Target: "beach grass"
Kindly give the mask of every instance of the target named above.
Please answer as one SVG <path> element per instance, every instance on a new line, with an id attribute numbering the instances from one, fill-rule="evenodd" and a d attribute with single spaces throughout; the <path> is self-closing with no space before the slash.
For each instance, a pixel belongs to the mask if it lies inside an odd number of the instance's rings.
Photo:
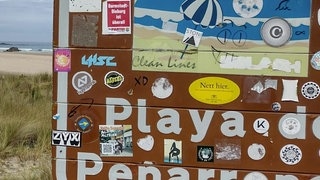
<path id="1" fill-rule="evenodd" d="M 51 179 L 51 118 L 52 96 L 52 75 L 48 74 L 26 75 L 0 74 L 0 153 L 0 175 L 1 179 L 16 179 L 17 177 L 21 177 L 21 179 Z"/>

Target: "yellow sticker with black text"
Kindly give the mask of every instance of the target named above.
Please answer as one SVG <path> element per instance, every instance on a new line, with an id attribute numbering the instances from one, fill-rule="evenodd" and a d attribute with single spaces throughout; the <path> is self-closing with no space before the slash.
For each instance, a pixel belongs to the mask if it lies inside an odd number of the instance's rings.
<path id="1" fill-rule="evenodd" d="M 204 77 L 193 81 L 189 87 L 189 92 L 192 97 L 198 101 L 207 104 L 213 104 L 217 105 L 226 104 L 231 102 L 238 98 L 240 94 L 240 89 L 238 85 L 232 81 L 228 79 L 219 77 Z"/>

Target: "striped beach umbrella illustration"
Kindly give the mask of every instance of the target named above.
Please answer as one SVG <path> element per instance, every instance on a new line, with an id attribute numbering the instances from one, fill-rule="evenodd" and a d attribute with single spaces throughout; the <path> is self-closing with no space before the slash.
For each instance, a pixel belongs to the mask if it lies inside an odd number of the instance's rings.
<path id="1" fill-rule="evenodd" d="M 199 25 L 203 28 L 213 28 L 220 23 L 221 23 L 223 18 L 221 6 L 217 0 L 185 0 L 182 4 L 180 8 L 180 12 L 184 14 L 184 19 L 188 20 L 192 20 L 192 21 L 195 25 L 195 30 Z M 181 60 L 188 46 L 188 44 L 187 44 L 181 57 Z"/>

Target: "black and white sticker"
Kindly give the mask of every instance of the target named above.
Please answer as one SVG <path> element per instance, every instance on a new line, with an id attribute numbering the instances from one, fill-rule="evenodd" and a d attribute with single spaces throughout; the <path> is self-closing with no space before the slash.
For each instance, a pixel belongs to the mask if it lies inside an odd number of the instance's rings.
<path id="1" fill-rule="evenodd" d="M 60 146 L 75 147 L 81 147 L 81 132 L 65 131 L 61 131 L 53 130 L 52 133 L 52 145 Z"/>
<path id="2" fill-rule="evenodd" d="M 308 99 L 314 99 L 318 97 L 319 95 L 320 89 L 318 84 L 314 82 L 308 82 L 304 84 L 301 89 L 301 92 L 304 97 Z"/>
<path id="3" fill-rule="evenodd" d="M 302 158 L 302 153 L 301 149 L 297 146 L 293 144 L 287 144 L 289 145 L 285 145 L 280 151 L 280 157 L 283 162 L 288 165 L 294 165 L 298 163 L 299 163 Z"/>
<path id="4" fill-rule="evenodd" d="M 213 146 L 198 146 L 197 151 L 197 161 L 202 162 L 213 162 L 214 152 L 213 154 L 214 148 Z"/>

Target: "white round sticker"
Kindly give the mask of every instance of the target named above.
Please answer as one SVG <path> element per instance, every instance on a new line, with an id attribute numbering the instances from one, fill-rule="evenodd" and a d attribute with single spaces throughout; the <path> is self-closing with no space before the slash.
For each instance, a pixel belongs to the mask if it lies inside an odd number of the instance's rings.
<path id="1" fill-rule="evenodd" d="M 167 78 L 161 77 L 162 78 L 157 78 L 154 82 L 151 88 L 153 95 L 158 98 L 163 99 L 168 97 L 172 94 L 173 90 L 173 86 L 169 81 Z"/>
<path id="2" fill-rule="evenodd" d="M 265 156 L 266 152 L 265 147 L 261 144 L 253 143 L 255 144 L 250 145 L 248 148 L 248 154 L 251 159 L 256 160 L 260 160 Z"/>
<path id="3" fill-rule="evenodd" d="M 285 19 L 279 18 L 271 18 L 264 23 L 261 28 L 261 32 L 260 33 L 265 43 L 273 47 L 278 47 L 282 46 L 287 43 L 290 39 L 292 34 L 292 30 L 291 26 Z"/>
<path id="4" fill-rule="evenodd" d="M 302 158 L 302 153 L 301 149 L 297 146 L 293 144 L 287 144 L 289 145 L 285 145 L 280 151 L 280 157 L 283 162 L 288 165 L 294 165 L 298 163 Z"/>
<path id="5" fill-rule="evenodd" d="M 92 76 L 87 72 L 85 71 L 81 71 L 74 74 L 74 76 L 72 78 L 72 84 L 74 88 L 80 96 L 80 94 L 83 94 L 91 89 L 94 84 L 96 84 L 96 80 L 93 80 Z"/>
<path id="6" fill-rule="evenodd" d="M 290 118 L 284 119 L 282 122 L 281 126 L 284 132 L 288 134 L 289 135 L 293 135 L 298 133 L 301 129 L 301 124 L 299 120 L 295 118 L 291 117 Z"/>
<path id="7" fill-rule="evenodd" d="M 259 172 L 252 172 L 248 174 L 244 177 L 244 180 L 268 180 L 268 178 L 263 174 Z"/>
<path id="8" fill-rule="evenodd" d="M 253 124 L 253 127 L 256 132 L 260 134 L 264 134 L 264 133 L 268 132 L 270 126 L 268 120 L 267 120 L 263 118 L 259 118 L 255 120 Z"/>
<path id="9" fill-rule="evenodd" d="M 318 84 L 314 82 L 308 82 L 304 84 L 301 89 L 301 92 L 304 97 L 308 99 L 314 99 L 318 97 L 319 95 L 320 89 Z"/>

